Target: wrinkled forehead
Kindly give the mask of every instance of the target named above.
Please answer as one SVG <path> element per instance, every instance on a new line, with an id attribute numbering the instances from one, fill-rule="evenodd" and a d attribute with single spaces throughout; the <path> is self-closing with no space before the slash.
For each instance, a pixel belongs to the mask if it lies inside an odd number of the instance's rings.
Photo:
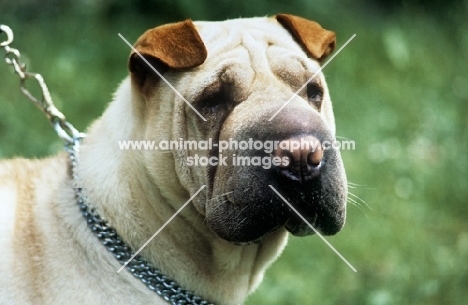
<path id="1" fill-rule="evenodd" d="M 263 17 L 265 18 L 235 19 L 219 22 L 193 22 L 208 51 L 208 57 L 216 57 L 223 53 L 240 48 L 247 50 L 250 55 L 264 55 L 267 49 L 274 48 L 270 52 L 276 49 L 284 55 L 293 55 L 306 59 L 307 55 L 301 47 L 286 29 L 277 22 L 275 18 Z"/>
<path id="2" fill-rule="evenodd" d="M 275 73 L 276 68 L 289 70 L 306 71 L 314 73 L 320 69 L 320 65 L 316 60 L 310 59 L 301 47 L 286 29 L 277 22 L 275 18 L 266 18 L 235 19 L 219 22 L 194 22 L 195 26 L 207 49 L 208 55 L 204 65 L 205 69 L 209 69 L 213 71 L 218 71 L 235 66 L 240 68 L 247 65 L 255 73 L 260 73 L 263 71 L 269 71 Z"/>
<path id="3" fill-rule="evenodd" d="M 291 41 L 291 36 L 274 18 L 264 18 L 235 19 L 218 22 L 194 22 L 195 26 L 207 47 L 215 47 L 221 41 L 229 43 L 232 47 L 242 43 L 243 39 L 247 36 L 254 38 L 254 39 L 272 43 L 286 40 Z"/>

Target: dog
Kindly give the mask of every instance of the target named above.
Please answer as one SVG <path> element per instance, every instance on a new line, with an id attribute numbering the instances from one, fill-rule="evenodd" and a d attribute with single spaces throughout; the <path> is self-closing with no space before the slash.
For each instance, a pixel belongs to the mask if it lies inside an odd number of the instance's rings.
<path id="1" fill-rule="evenodd" d="M 71 162 L 67 152 L 42 160 L 15 159 L 0 162 L 0 246 L 2 253 L 0 268 L 0 304 L 168 304 L 166 292 L 155 293 L 153 288 L 126 269 L 117 273 L 122 264 L 104 238 L 99 239 L 88 224 L 91 211 L 107 223 L 134 253 L 178 211 L 181 210 L 138 255 L 149 264 L 176 283 L 209 304 L 240 304 L 261 282 L 266 269 L 280 254 L 287 242 L 288 232 L 298 237 L 315 233 L 286 203 L 286 199 L 311 224 L 324 235 L 335 235 L 344 225 L 346 213 L 347 181 L 339 151 L 332 149 L 291 148 L 299 141 L 318 144 L 335 139 L 335 125 L 330 96 L 323 74 L 312 77 L 335 47 L 335 34 L 312 21 L 288 14 L 281 14 L 271 17 L 227 20 L 223 22 L 194 22 L 187 20 L 150 29 L 138 39 L 128 61 L 129 75 L 118 88 L 112 101 L 100 119 L 93 123 L 81 145 L 78 159 Z M 167 141 L 212 141 L 207 149 L 121 149 L 121 141 L 148 141 L 156 143 Z M 269 142 L 275 144 L 272 149 L 242 149 L 242 142 L 250 146 Z M 218 162 L 214 165 L 194 164 L 203 159 Z M 85 202 L 90 210 L 82 207 L 78 201 Z"/>

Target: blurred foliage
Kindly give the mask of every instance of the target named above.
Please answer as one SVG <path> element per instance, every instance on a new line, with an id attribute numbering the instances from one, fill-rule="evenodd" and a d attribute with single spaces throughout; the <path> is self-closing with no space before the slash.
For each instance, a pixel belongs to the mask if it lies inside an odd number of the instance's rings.
<path id="1" fill-rule="evenodd" d="M 58 106 L 81 131 L 102 113 L 119 81 L 125 77 L 128 48 L 116 34 L 121 33 L 130 40 L 135 40 L 146 29 L 160 24 L 189 18 L 211 20 L 281 13 L 291 13 L 319 21 L 323 26 L 337 32 L 339 47 L 354 33 L 358 35 L 324 70 L 334 103 L 339 136 L 356 140 L 356 150 L 342 152 L 351 185 L 347 225 L 341 233 L 328 239 L 359 271 L 354 274 L 318 237 L 293 238 L 281 257 L 266 274 L 263 284 L 245 304 L 364 304 L 375 305 L 398 304 L 463 304 L 468 298 L 468 156 L 468 38 L 468 1 L 380 1 L 360 0 L 344 4 L 337 1 L 216 1 L 132 1 L 66 1 L 0 0 L 0 22 L 11 26 L 16 34 L 14 46 L 21 51 L 31 70 L 43 73 Z M 6 65 L 0 63 L 0 157 L 42 157 L 59 151 L 61 144 L 45 119 L 19 92 L 17 79 Z"/>

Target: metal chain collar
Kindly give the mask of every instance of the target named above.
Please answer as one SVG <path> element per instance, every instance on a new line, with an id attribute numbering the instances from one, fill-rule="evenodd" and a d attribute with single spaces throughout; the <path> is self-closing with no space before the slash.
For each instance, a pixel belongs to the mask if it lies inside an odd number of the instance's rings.
<path id="1" fill-rule="evenodd" d="M 90 208 L 86 197 L 83 193 L 83 189 L 77 185 L 78 177 L 76 173 L 76 168 L 79 158 L 79 140 L 74 145 L 68 148 L 72 171 L 73 179 L 73 187 L 75 191 L 75 196 L 81 211 L 87 222 L 88 226 L 94 233 L 102 243 L 114 256 L 123 266 L 133 255 L 131 248 L 123 241 L 114 228 L 110 226 L 106 220 L 102 219 L 94 209 Z M 164 275 L 141 256 L 137 254 L 134 259 L 128 263 L 126 267 L 135 277 L 139 279 L 151 290 L 155 292 L 164 299 L 174 305 L 183 305 L 187 304 L 200 305 L 214 305 L 206 301 L 195 295 L 190 291 L 183 289 L 174 281 L 170 278 Z"/>
<path id="2" fill-rule="evenodd" d="M 123 266 L 133 255 L 131 248 L 122 239 L 114 228 L 110 226 L 106 220 L 102 219 L 98 213 L 90 207 L 83 190 L 77 183 L 78 177 L 76 169 L 78 163 L 80 142 L 86 135 L 77 130 L 67 121 L 65 117 L 55 106 L 43 78 L 40 74 L 27 72 L 25 64 L 21 62 L 20 51 L 9 46 L 13 40 L 13 32 L 9 27 L 0 24 L 0 34 L 5 33 L 8 39 L 0 43 L 0 48 L 5 49 L 5 60 L 8 65 L 13 65 L 15 73 L 19 75 L 21 92 L 43 112 L 51 122 L 59 137 L 65 141 L 65 149 L 69 154 L 74 191 L 79 208 L 89 227 L 106 248 Z M 126 267 L 134 276 L 165 300 L 173 305 L 214 305 L 196 296 L 190 291 L 183 289 L 172 279 L 164 275 L 138 254 Z M 40 100 L 33 96 L 25 86 L 25 81 L 32 78 L 37 81 L 42 91 L 42 99 Z"/>

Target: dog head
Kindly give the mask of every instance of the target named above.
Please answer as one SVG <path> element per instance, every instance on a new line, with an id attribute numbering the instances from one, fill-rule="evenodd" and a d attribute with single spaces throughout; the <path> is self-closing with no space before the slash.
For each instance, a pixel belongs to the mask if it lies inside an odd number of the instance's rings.
<path id="1" fill-rule="evenodd" d="M 299 236 L 315 233 L 272 189 L 276 190 L 310 223 L 324 235 L 336 234 L 344 226 L 346 210 L 347 182 L 339 150 L 323 148 L 322 143 L 332 143 L 335 139 L 335 125 L 329 93 L 320 65 L 335 47 L 335 34 L 322 28 L 319 24 L 296 16 L 282 14 L 271 18 L 238 19 L 221 22 L 183 22 L 161 26 L 146 32 L 135 44 L 136 52 L 132 53 L 129 62 L 133 88 L 146 104 L 140 107 L 145 132 L 143 138 L 158 143 L 171 140 L 185 146 L 168 153 L 147 152 L 144 156 L 148 171 L 165 196 L 176 199 L 173 194 L 180 194 L 180 198 L 196 192 L 203 185 L 207 185 L 193 201 L 196 210 L 205 217 L 206 224 L 220 237 L 231 242 L 246 243 L 255 241 L 267 234 L 282 227 Z M 177 172 L 176 178 L 170 175 L 161 175 L 161 171 Z M 148 64 L 158 71 L 158 75 Z M 172 89 L 162 79 L 171 84 Z"/>

